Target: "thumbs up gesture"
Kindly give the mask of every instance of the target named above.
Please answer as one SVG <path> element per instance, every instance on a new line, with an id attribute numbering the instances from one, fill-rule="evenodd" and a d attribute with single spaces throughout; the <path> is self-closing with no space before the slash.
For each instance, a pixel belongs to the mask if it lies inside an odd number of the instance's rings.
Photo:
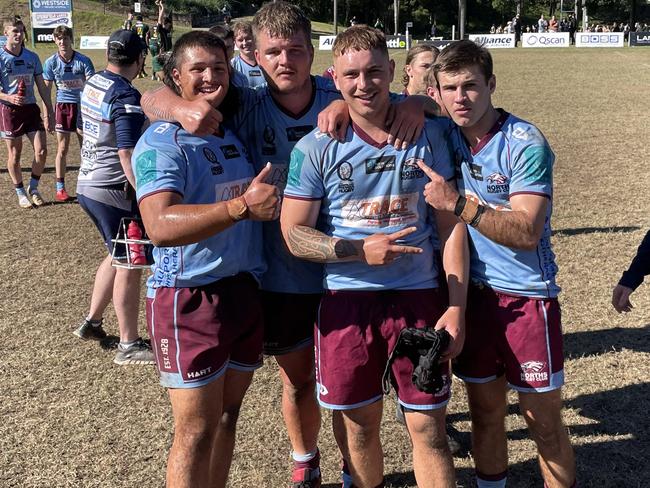
<path id="1" fill-rule="evenodd" d="M 248 208 L 249 216 L 252 220 L 263 221 L 274 220 L 278 218 L 280 213 L 280 192 L 276 186 L 265 182 L 272 169 L 271 163 L 268 163 L 253 180 L 243 196 Z"/>
<path id="2" fill-rule="evenodd" d="M 418 165 L 422 171 L 426 174 L 430 181 L 426 185 L 424 191 L 425 201 L 435 209 L 453 212 L 457 200 L 459 195 L 454 186 L 437 173 L 431 168 L 418 160 Z"/>

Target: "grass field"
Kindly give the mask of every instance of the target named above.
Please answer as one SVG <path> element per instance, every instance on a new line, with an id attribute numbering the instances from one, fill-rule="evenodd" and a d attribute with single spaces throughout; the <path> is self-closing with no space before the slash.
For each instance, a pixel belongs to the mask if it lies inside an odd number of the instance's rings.
<path id="1" fill-rule="evenodd" d="M 646 411 L 650 393 L 650 295 L 645 284 L 633 296 L 636 309 L 625 317 L 614 314 L 609 303 L 612 288 L 630 261 L 650 222 L 649 175 L 650 50 L 628 49 L 505 50 L 493 52 L 498 83 L 496 104 L 538 124 L 556 152 L 554 211 L 554 248 L 559 261 L 566 351 L 565 417 L 576 452 L 580 487 L 650 487 L 650 425 Z M 170 407 L 153 368 L 119 367 L 112 363 L 112 353 L 79 341 L 70 333 L 86 312 L 95 269 L 103 255 L 101 240 L 77 204 L 52 204 L 37 210 L 19 210 L 6 169 L 1 169 L 0 178 L 3 235 L 0 241 L 0 266 L 5 277 L 0 283 L 0 487 L 161 487 L 172 434 Z M 257 373 L 241 414 L 238 442 L 231 474 L 231 487 L 285 487 L 289 478 L 289 446 L 280 415 L 280 384 L 273 360 Z M 414 487 L 407 431 L 394 420 L 394 401 L 387 399 L 383 426 L 387 487 Z M 510 414 L 507 419 L 511 465 L 509 487 L 541 487 L 534 451 L 517 410 L 516 396 L 511 396 Z M 459 486 L 471 487 L 472 461 L 469 455 L 469 424 L 462 384 L 456 381 L 449 417 L 465 450 L 455 459 Z M 330 428 L 330 415 L 324 411 L 320 446 L 323 457 L 324 487 L 339 487 L 339 458 Z M 54 199 L 53 138 L 49 138 L 48 170 L 40 185 L 47 200 Z M 329 63 L 329 54 L 317 53 L 313 73 L 321 73 Z M 78 158 L 71 157 L 67 186 L 74 191 Z M 117 331 L 112 311 L 105 317 L 109 331 Z M 102 52 L 91 51 L 97 67 L 103 67 Z M 151 81 L 136 80 L 138 89 L 153 86 Z M 394 53 L 400 69 L 405 53 Z M 24 169 L 32 155 L 23 155 Z"/>

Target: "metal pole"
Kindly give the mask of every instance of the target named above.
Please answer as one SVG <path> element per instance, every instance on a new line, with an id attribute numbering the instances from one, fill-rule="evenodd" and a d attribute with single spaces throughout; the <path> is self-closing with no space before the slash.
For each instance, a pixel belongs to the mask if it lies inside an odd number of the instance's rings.
<path id="1" fill-rule="evenodd" d="M 337 0 L 333 0 L 334 3 L 333 3 L 334 31 L 334 35 L 337 35 L 338 33 L 337 13 Z"/>

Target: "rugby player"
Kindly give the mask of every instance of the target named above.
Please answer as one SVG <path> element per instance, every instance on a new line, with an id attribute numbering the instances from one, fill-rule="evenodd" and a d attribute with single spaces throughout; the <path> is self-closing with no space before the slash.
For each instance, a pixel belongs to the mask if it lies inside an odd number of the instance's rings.
<path id="1" fill-rule="evenodd" d="M 405 65 L 403 69 L 404 73 L 402 80 L 404 87 L 404 94 L 426 94 L 426 85 L 424 81 L 425 74 L 428 69 L 434 62 L 440 52 L 438 48 L 425 42 L 421 42 L 410 48 L 405 61 Z"/>
<path id="2" fill-rule="evenodd" d="M 76 132 L 81 147 L 82 143 L 81 116 L 79 106 L 81 93 L 85 83 L 95 72 L 92 60 L 72 48 L 73 36 L 72 29 L 62 25 L 55 28 L 53 32 L 54 41 L 57 46 L 57 52 L 48 58 L 44 63 L 43 78 L 48 89 L 48 99 L 52 84 L 56 84 L 55 128 L 58 147 L 55 161 L 56 179 L 56 200 L 64 202 L 70 199 L 65 187 L 65 175 L 71 134 Z"/>
<path id="3" fill-rule="evenodd" d="M 25 27 L 21 20 L 12 17 L 3 22 L 4 34 L 7 38 L 4 49 L 0 50 L 0 136 L 5 140 L 8 153 L 8 171 L 14 185 L 20 207 L 27 208 L 46 204 L 37 188 L 46 162 L 47 154 L 45 126 L 51 133 L 54 128 L 54 113 L 48 91 L 44 84 L 42 65 L 38 55 L 24 47 Z M 25 191 L 22 178 L 20 162 L 23 145 L 22 135 L 27 136 L 34 150 L 34 157 L 29 185 Z M 36 102 L 34 86 L 36 86 L 42 100 L 45 122 L 44 126 L 40 110 Z"/>
<path id="4" fill-rule="evenodd" d="M 298 140 L 317 126 L 320 112 L 340 96 L 330 81 L 309 75 L 314 54 L 311 42 L 311 23 L 299 8 L 286 2 L 279 1 L 264 5 L 253 18 L 253 32 L 256 45 L 256 59 L 265 74 L 269 85 L 253 90 L 239 86 L 241 109 L 229 125 L 246 145 L 252 162 L 258 172 L 269 162 L 273 163 L 273 171 L 268 180 L 282 191 L 285 186 L 291 151 Z M 264 243 L 268 269 L 262 280 L 262 296 L 265 314 L 264 353 L 276 356 L 283 384 L 282 411 L 292 448 L 294 486 L 319 486 L 321 477 L 317 441 L 321 419 L 315 392 L 313 345 L 313 330 L 322 291 L 323 266 L 295 258 L 286 251 L 277 222 L 264 223 Z M 150 119 L 178 120 L 187 131 L 199 134 L 211 134 L 219 127 L 223 116 L 204 100 L 185 101 L 164 87 L 143 95 L 143 108 Z M 414 129 L 396 117 L 404 132 L 396 133 L 395 143 L 400 144 Z M 232 411 L 224 416 L 226 422 L 235 422 L 239 411 Z M 332 129 L 336 133 L 336 123 L 327 123 Z"/>
<path id="5" fill-rule="evenodd" d="M 455 124 L 451 133 L 459 191 L 430 169 L 421 165 L 431 180 L 425 192 L 427 202 L 436 209 L 456 214 L 469 226 L 471 284 L 468 296 L 467 335 L 464 348 L 454 364 L 454 372 L 466 382 L 472 423 L 472 450 L 479 487 L 505 487 L 508 462 L 504 421 L 507 410 L 506 388 L 511 387 L 519 393 L 519 408 L 527 423 L 530 434 L 537 446 L 542 474 L 546 485 L 551 488 L 575 486 L 574 454 L 562 419 L 563 351 L 555 257 L 551 248 L 552 175 L 554 155 L 542 133 L 533 125 L 493 106 L 491 98 L 496 86 L 491 55 L 488 50 L 470 41 L 458 41 L 442 51 L 434 65 L 440 100 Z"/>
<path id="6" fill-rule="evenodd" d="M 428 121 L 418 139 L 402 151 L 387 144 L 386 120 L 390 109 L 389 89 L 395 66 L 389 58 L 384 34 L 372 27 L 356 25 L 339 34 L 334 43 L 334 80 L 348 107 L 352 123 L 341 143 L 316 129 L 302 139 L 293 149 L 280 223 L 285 241 L 294 257 L 325 264 L 325 294 L 321 302 L 316 335 L 318 398 L 321 406 L 334 410 L 334 435 L 352 477 L 344 470 L 344 486 L 363 488 L 383 487 L 383 457 L 379 434 L 383 404 L 382 375 L 401 329 L 408 327 L 447 329 L 452 338 L 443 360 L 457 356 L 463 346 L 468 257 L 465 226 L 453 215 L 442 211 L 436 213 L 445 271 L 449 277 L 449 301 L 438 289 L 438 270 L 434 259 L 433 240 L 435 230 L 422 193 L 427 180 L 418 163 L 453 180 L 451 157 L 444 135 L 445 121 L 441 127 L 436 120 Z M 448 362 L 443 365 L 445 387 L 436 394 L 422 393 L 412 382 L 413 365 L 408 358 L 399 358 L 392 365 L 392 378 L 413 445 L 414 471 L 419 487 L 455 487 L 454 469 L 445 431 L 446 405 L 450 396 Z"/>
<path id="7" fill-rule="evenodd" d="M 252 25 L 249 21 L 239 21 L 234 24 L 233 29 L 235 45 L 239 51 L 239 54 L 231 59 L 231 64 L 235 70 L 243 74 L 247 78 L 249 87 L 254 88 L 260 85 L 267 84 L 260 67 L 255 58 L 255 43 L 253 38 Z"/>
<path id="8" fill-rule="evenodd" d="M 131 156 L 146 119 L 140 107 L 140 94 L 130 83 L 138 74 L 144 61 L 144 44 L 133 30 L 117 30 L 108 38 L 107 67 L 87 81 L 81 96 L 83 139 L 77 187 L 77 197 L 80 205 L 99 230 L 108 251 L 97 270 L 88 314 L 82 324 L 72 333 L 84 340 L 101 340 L 107 336 L 102 326 L 102 315 L 112 298 L 118 321 L 120 340 L 114 362 L 119 365 L 138 364 L 153 364 L 153 354 L 149 345 L 138 336 L 138 318 L 141 269 L 113 268 L 111 255 L 116 245 L 115 257 L 124 259 L 127 248 L 122 244 L 114 244 L 113 239 L 117 236 L 122 218 L 135 218 L 138 213 L 133 191 L 135 181 L 131 166 Z"/>
<path id="9" fill-rule="evenodd" d="M 225 487 L 235 439 L 226 430 L 235 428 L 236 418 L 231 424 L 222 420 L 233 408 L 238 411 L 255 369 L 262 365 L 263 317 L 258 286 L 264 267 L 260 225 L 252 221 L 271 220 L 279 215 L 279 191 L 274 185 L 263 183 L 273 169 L 268 164 L 257 177 L 240 140 L 227 128 L 208 136 L 193 136 L 177 125 L 166 122 L 156 122 L 146 131 L 136 146 L 132 162 L 137 184 L 137 194 L 144 224 L 154 244 L 154 264 L 147 288 L 147 317 L 162 385 L 168 389 L 174 417 L 174 437 L 167 468 L 167 486 L 192 488 L 197 487 Z M 215 105 L 227 116 L 237 109 L 237 92 L 229 88 L 230 69 L 224 42 L 208 32 L 196 31 L 180 36 L 165 68 L 165 83 L 187 100 L 201 98 Z"/>

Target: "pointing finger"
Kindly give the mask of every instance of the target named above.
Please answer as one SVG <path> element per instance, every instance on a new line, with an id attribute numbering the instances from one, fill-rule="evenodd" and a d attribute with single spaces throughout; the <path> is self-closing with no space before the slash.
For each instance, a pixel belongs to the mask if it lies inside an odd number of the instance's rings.
<path id="1" fill-rule="evenodd" d="M 429 178 L 431 180 L 439 176 L 434 170 L 425 164 L 420 160 L 418 160 L 417 163 L 420 168 Z"/>

